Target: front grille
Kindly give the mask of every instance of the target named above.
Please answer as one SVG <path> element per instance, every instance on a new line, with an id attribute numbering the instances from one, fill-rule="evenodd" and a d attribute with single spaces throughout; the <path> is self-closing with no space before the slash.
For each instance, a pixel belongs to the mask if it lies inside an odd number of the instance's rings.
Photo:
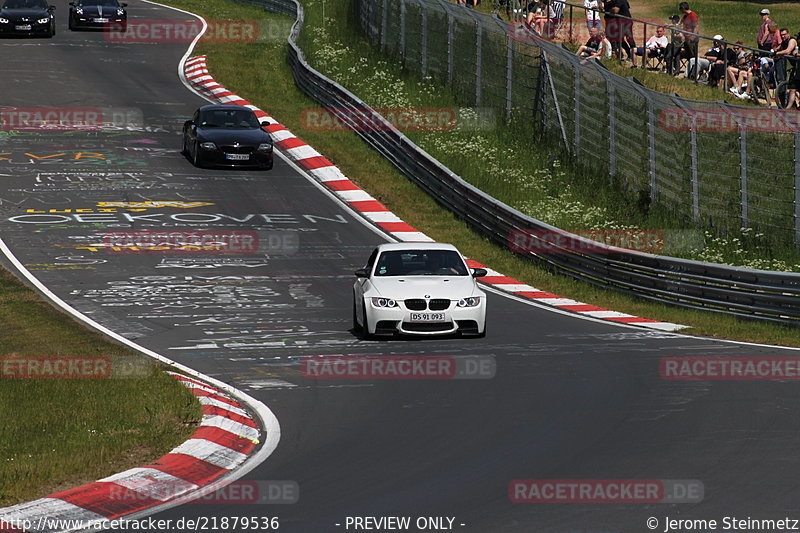
<path id="1" fill-rule="evenodd" d="M 421 299 L 409 299 L 404 301 L 406 308 L 413 311 L 422 311 L 427 309 L 425 300 Z"/>
<path id="2" fill-rule="evenodd" d="M 254 148 L 251 146 L 231 146 L 221 146 L 222 151 L 227 153 L 240 154 L 248 154 L 253 152 Z"/>
<path id="3" fill-rule="evenodd" d="M 429 323 L 417 323 L 403 322 L 402 326 L 403 330 L 408 331 L 428 332 L 447 331 L 452 330 L 453 326 L 451 322 Z"/>
<path id="4" fill-rule="evenodd" d="M 397 321 L 386 320 L 382 320 L 377 322 L 376 327 L 376 333 L 385 333 L 383 332 L 392 333 L 397 330 Z"/>
<path id="5" fill-rule="evenodd" d="M 450 300 L 446 299 L 432 299 L 429 303 L 429 309 L 432 311 L 440 311 L 448 309 L 450 305 Z"/>

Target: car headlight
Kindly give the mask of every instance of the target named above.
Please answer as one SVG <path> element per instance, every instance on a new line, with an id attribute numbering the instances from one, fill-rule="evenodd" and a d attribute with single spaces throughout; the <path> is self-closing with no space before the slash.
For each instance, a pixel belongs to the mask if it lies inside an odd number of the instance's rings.
<path id="1" fill-rule="evenodd" d="M 273 147 L 274 146 L 270 143 L 262 143 L 258 145 L 257 151 L 272 151 Z"/>
<path id="2" fill-rule="evenodd" d="M 373 297 L 372 300 L 373 305 L 377 307 L 393 308 L 397 306 L 396 300 L 378 297 Z"/>
<path id="3" fill-rule="evenodd" d="M 83 8 L 76 8 L 75 12 L 80 15 L 83 15 L 84 11 L 83 12 Z"/>
<path id="4" fill-rule="evenodd" d="M 217 150 L 217 146 L 212 142 L 204 142 L 200 144 L 200 148 L 207 150 Z"/>
<path id="5" fill-rule="evenodd" d="M 117 11 L 117 15 L 120 16 L 124 15 L 125 13 L 126 12 L 122 9 L 118 9 Z"/>
<path id="6" fill-rule="evenodd" d="M 4 18 L 0 18 L 0 23 L 5 24 L 9 23 L 9 20 Z"/>
<path id="7" fill-rule="evenodd" d="M 37 20 L 37 23 L 41 24 L 45 24 L 49 22 L 50 20 L 50 18 L 49 17 L 45 17 Z"/>
<path id="8" fill-rule="evenodd" d="M 480 303 L 480 297 L 466 297 L 468 298 L 463 298 L 458 301 L 457 304 L 458 307 L 477 307 Z"/>

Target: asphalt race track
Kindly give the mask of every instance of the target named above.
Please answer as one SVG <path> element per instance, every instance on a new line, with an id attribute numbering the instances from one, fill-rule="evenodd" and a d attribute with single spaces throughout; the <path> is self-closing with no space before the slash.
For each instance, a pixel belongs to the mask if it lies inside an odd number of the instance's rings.
<path id="1" fill-rule="evenodd" d="M 647 532 L 647 517 L 666 518 L 800 518 L 798 384 L 790 381 L 670 381 L 659 376 L 659 360 L 671 356 L 793 356 L 796 352 L 698 339 L 575 318 L 490 293 L 487 338 L 363 341 L 350 330 L 352 273 L 383 238 L 280 158 L 271 172 L 195 169 L 180 153 L 180 125 L 203 100 L 184 87 L 175 72 L 188 44 L 131 44 L 108 42 L 100 32 L 66 32 L 66 2 L 58 3 L 56 38 L 0 40 L 3 62 L 2 105 L 23 108 L 105 109 L 135 127 L 94 131 L 0 131 L 0 235 L 24 264 L 55 293 L 88 316 L 148 348 L 240 388 L 267 404 L 281 422 L 282 436 L 276 452 L 243 479 L 295 481 L 301 490 L 298 503 L 265 505 L 219 503 L 189 504 L 157 513 L 154 518 L 279 516 L 281 532 L 344 532 L 349 517 L 452 517 L 454 530 L 469 532 Z M 493 360 L 497 374 L 491 379 L 413 380 L 317 380 L 303 377 L 298 357 L 313 355 L 477 356 Z M 691 503 L 512 503 L 508 483 L 520 479 L 698 480 L 704 486 L 702 501 Z M 249 238 L 241 253 L 142 253 L 109 247 L 109 232 L 236 232 Z M 134 0 L 128 9 L 134 18 L 187 18 L 183 14 Z"/>

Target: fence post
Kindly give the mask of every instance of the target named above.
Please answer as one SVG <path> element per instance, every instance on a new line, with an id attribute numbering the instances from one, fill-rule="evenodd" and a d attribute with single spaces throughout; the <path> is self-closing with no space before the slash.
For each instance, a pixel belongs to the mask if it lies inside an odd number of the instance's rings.
<path id="1" fill-rule="evenodd" d="M 381 23 L 382 27 L 380 45 L 381 43 L 381 49 L 385 54 L 386 49 L 388 26 L 388 8 L 389 0 L 382 0 L 382 19 Z"/>
<path id="2" fill-rule="evenodd" d="M 741 217 L 742 227 L 749 227 L 749 208 L 748 185 L 747 160 L 747 130 L 743 121 L 739 126 L 740 162 L 740 187 Z"/>
<path id="3" fill-rule="evenodd" d="M 476 25 L 476 70 L 475 74 L 476 80 L 476 93 L 475 95 L 476 107 L 481 106 L 482 78 L 482 25 L 479 17 L 475 17 Z"/>
<path id="4" fill-rule="evenodd" d="M 614 176 L 616 172 L 616 92 L 614 88 L 613 83 L 609 81 L 609 77 L 606 75 L 607 92 L 608 96 L 609 112 L 608 132 L 609 134 L 609 172 L 610 176 Z"/>
<path id="5" fill-rule="evenodd" d="M 420 2 L 421 16 L 421 73 L 422 77 L 427 76 L 428 60 L 427 54 L 428 50 L 428 41 L 427 6 L 426 2 Z"/>
<path id="6" fill-rule="evenodd" d="M 581 77 L 581 69 L 573 65 L 574 80 L 573 87 L 573 105 L 574 109 L 573 144 L 574 151 L 572 152 L 575 156 L 579 154 L 580 146 L 580 137 L 581 133 L 580 122 L 581 118 L 580 109 Z"/>
<path id="7" fill-rule="evenodd" d="M 452 15 L 448 9 L 447 11 L 448 34 L 447 37 L 448 57 L 447 76 L 448 84 L 452 85 L 453 81 L 454 61 L 454 33 L 453 29 L 454 23 Z"/>
<path id="8" fill-rule="evenodd" d="M 698 168 L 698 154 L 697 143 L 696 114 L 693 110 L 689 109 L 677 96 L 672 100 L 678 107 L 691 117 L 690 128 L 690 145 L 691 149 L 690 154 L 691 189 L 692 205 L 692 216 L 694 221 L 700 223 L 699 191 Z"/>
<path id="9" fill-rule="evenodd" d="M 406 4 L 405 0 L 400 0 L 400 48 L 401 56 L 405 61 L 406 53 L 406 48 L 405 50 L 406 42 Z"/>
<path id="10" fill-rule="evenodd" d="M 649 94 L 635 78 L 628 78 L 632 85 L 642 97 L 645 102 L 647 115 L 646 119 L 648 146 L 648 170 L 649 176 L 650 198 L 652 202 L 656 201 L 658 196 L 657 183 L 656 150 L 656 120 L 653 101 Z"/>
<path id="11" fill-rule="evenodd" d="M 507 46 L 507 57 L 506 90 L 506 123 L 510 122 L 511 118 L 513 94 L 513 63 L 514 55 L 513 38 L 510 32 L 506 32 Z"/>
<path id="12" fill-rule="evenodd" d="M 800 132 L 795 131 L 794 136 L 794 206 L 795 240 L 795 246 L 800 249 Z"/>

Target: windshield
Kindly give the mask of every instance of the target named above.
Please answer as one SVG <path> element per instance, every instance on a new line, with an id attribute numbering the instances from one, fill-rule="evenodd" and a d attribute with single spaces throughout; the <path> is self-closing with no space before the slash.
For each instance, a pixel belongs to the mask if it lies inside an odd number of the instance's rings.
<path id="1" fill-rule="evenodd" d="M 48 8 L 48 4 L 43 0 L 6 0 L 3 5 L 1 9 L 42 9 L 46 10 Z"/>
<path id="2" fill-rule="evenodd" d="M 234 109 L 215 109 L 205 111 L 201 114 L 199 126 L 204 127 L 237 128 L 242 128 L 251 129 L 260 128 L 260 125 L 254 113 L 248 110 Z"/>
<path id="3" fill-rule="evenodd" d="M 76 2 L 76 6 L 84 7 L 91 6 L 118 7 L 119 7 L 118 0 L 81 0 Z"/>
<path id="4" fill-rule="evenodd" d="M 398 250 L 396 251 L 385 251 L 379 257 L 375 271 L 375 276 L 411 276 L 416 275 L 465 276 L 469 274 L 460 254 L 452 250 Z"/>

